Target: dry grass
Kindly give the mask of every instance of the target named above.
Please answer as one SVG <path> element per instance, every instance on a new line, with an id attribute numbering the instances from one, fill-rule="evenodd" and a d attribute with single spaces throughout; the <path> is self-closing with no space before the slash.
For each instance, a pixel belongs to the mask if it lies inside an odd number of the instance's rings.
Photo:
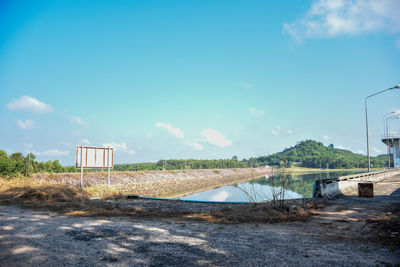
<path id="1" fill-rule="evenodd" d="M 206 221 L 224 223 L 272 223 L 288 221 L 305 221 L 320 208 L 324 205 L 320 203 L 310 203 L 290 208 L 289 206 L 281 207 L 276 207 L 266 203 L 259 203 L 241 207 L 235 207 L 231 208 L 227 207 L 217 211 L 209 213 Z"/>
<path id="2" fill-rule="evenodd" d="M 92 185 L 94 186 L 85 187 L 84 190 L 89 196 L 98 198 L 103 199 L 115 197 L 122 197 L 123 195 L 123 191 L 120 187 L 116 186 L 112 186 L 108 187 L 107 185 Z"/>
<path id="3" fill-rule="evenodd" d="M 16 179 L 4 180 L 2 178 L 0 181 L 0 201 L 5 202 L 17 202 L 15 203 L 26 202 L 32 203 L 41 202 L 80 202 L 89 200 L 89 196 L 86 191 L 82 191 L 77 188 L 60 185 L 46 184 L 42 184 L 31 181 L 25 178 L 20 178 Z"/>
<path id="4" fill-rule="evenodd" d="M 197 220 L 218 223 L 233 223 L 254 222 L 261 223 L 303 220 L 307 219 L 317 206 L 311 204 L 301 205 L 294 208 L 277 209 L 265 204 L 256 205 L 252 204 L 229 208 L 224 208 L 218 211 L 206 212 L 192 212 L 148 210 L 138 206 L 128 207 L 122 207 L 117 203 L 112 203 L 101 201 L 90 201 L 90 196 L 94 194 L 106 197 L 111 195 L 120 194 L 120 188 L 109 189 L 103 186 L 94 186 L 87 190 L 83 191 L 76 187 L 53 184 L 42 184 L 33 182 L 27 179 L 21 179 L 3 180 L 0 180 L 0 204 L 18 204 L 30 208 L 51 210 L 68 215 L 79 216 L 122 216 L 140 218 L 154 218 L 161 219 L 168 218 L 190 220 Z"/>

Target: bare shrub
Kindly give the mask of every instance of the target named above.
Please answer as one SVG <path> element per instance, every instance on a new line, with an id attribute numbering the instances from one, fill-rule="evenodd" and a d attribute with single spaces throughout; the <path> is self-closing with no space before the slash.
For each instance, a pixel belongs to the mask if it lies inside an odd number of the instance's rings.
<path id="1" fill-rule="evenodd" d="M 268 192 L 257 190 L 256 189 L 253 184 L 247 187 L 243 187 L 237 186 L 237 188 L 243 192 L 246 196 L 249 203 L 253 203 L 255 205 L 259 203 L 265 203 L 270 206 L 277 208 L 281 208 L 285 207 L 285 192 L 289 185 L 290 181 L 289 177 L 285 173 L 285 169 L 282 169 L 278 177 L 274 176 L 269 177 L 270 184 L 271 194 L 268 194 Z"/>
<path id="2" fill-rule="evenodd" d="M 284 207 L 285 205 L 285 193 L 290 181 L 287 175 L 285 175 L 285 169 L 283 169 L 280 173 L 279 177 L 277 178 L 274 176 L 270 177 L 271 181 L 272 199 L 271 204 L 272 202 L 272 206 L 277 207 Z"/>

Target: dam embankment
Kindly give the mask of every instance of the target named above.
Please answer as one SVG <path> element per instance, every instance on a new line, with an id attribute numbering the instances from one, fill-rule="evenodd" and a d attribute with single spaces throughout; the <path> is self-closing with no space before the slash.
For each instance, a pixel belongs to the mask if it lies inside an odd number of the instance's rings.
<path id="1" fill-rule="evenodd" d="M 399 168 L 394 170 L 389 170 L 357 174 L 353 175 L 344 176 L 334 179 L 325 179 L 316 181 L 314 185 L 313 193 L 313 197 L 322 197 L 330 199 L 342 195 L 357 195 L 358 189 L 358 184 L 368 182 L 372 183 L 375 185 L 381 183 L 381 182 L 390 178 L 400 176 L 400 172 Z M 383 188 L 381 185 L 379 188 Z M 379 194 L 381 192 L 375 192 Z"/>

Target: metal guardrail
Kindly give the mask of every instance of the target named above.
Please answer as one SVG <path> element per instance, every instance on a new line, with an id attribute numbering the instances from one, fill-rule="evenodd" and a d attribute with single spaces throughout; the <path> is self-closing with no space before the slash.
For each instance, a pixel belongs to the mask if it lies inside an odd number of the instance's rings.
<path id="1" fill-rule="evenodd" d="M 380 174 L 384 174 L 391 175 L 394 173 L 400 173 L 400 170 L 394 169 L 396 170 L 389 170 L 373 172 L 362 173 L 351 175 L 343 176 L 336 178 L 327 179 L 323 179 L 319 180 L 320 183 L 325 184 L 329 184 L 335 182 L 346 181 L 359 179 L 364 178 L 364 181 L 366 177 L 374 176 Z"/>
<path id="2" fill-rule="evenodd" d="M 396 139 L 400 138 L 400 130 L 399 132 L 395 133 L 397 132 L 393 132 L 383 135 L 382 134 L 382 139 Z"/>
<path id="3" fill-rule="evenodd" d="M 378 175 L 382 175 L 383 173 L 383 178 L 397 174 L 400 174 L 400 169 L 395 169 L 393 170 L 389 170 L 373 172 L 362 173 L 351 175 L 343 176 L 336 178 L 326 179 L 316 180 L 313 185 L 313 198 L 318 197 L 322 197 L 321 194 L 321 186 L 325 189 L 327 185 L 340 182 L 343 181 L 367 181 L 368 177 L 376 176 Z"/>

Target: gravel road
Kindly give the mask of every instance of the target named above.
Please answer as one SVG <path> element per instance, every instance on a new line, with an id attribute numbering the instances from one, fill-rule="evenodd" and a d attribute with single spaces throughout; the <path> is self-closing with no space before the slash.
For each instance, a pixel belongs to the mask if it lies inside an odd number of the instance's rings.
<path id="1" fill-rule="evenodd" d="M 126 217 L 95 218 L 66 216 L 55 212 L 25 209 L 15 206 L 0 206 L 0 266 L 206 266 L 267 266 L 381 266 L 400 265 L 400 175 L 377 186 L 379 195 L 373 198 L 345 197 L 328 202 L 326 207 L 306 222 L 291 222 L 271 224 L 220 224 L 167 218 L 149 219 Z M 189 208 L 190 203 L 140 200 L 124 200 L 120 203 L 111 200 L 110 205 L 139 205 L 152 210 L 178 209 Z M 191 208 L 208 209 L 207 204 L 197 203 Z"/>
<path id="2" fill-rule="evenodd" d="M 90 218 L 65 216 L 50 212 L 26 210 L 15 206 L 0 206 L 0 266 L 77 266 L 191 266 L 195 265 L 234 266 L 248 265 L 253 266 L 267 265 L 308 266 L 312 265 L 327 266 L 367 266 L 391 264 L 400 264 L 400 252 L 398 247 L 387 246 L 334 235 L 325 234 L 334 224 L 324 224 L 324 219 L 329 220 L 330 212 L 324 214 L 308 222 L 271 224 L 211 224 L 202 222 L 167 220 L 144 220 L 124 218 Z"/>

